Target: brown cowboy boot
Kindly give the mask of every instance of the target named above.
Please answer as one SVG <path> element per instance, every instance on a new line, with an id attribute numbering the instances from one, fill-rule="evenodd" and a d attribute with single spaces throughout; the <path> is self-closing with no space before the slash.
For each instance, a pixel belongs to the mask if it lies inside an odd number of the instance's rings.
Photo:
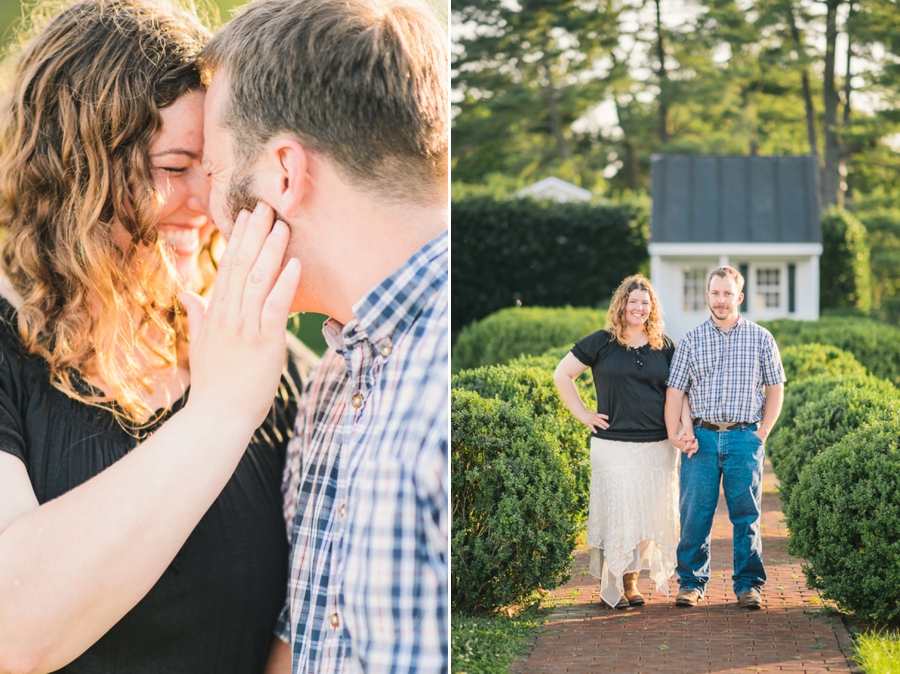
<path id="1" fill-rule="evenodd" d="M 632 573 L 627 573 L 623 575 L 624 593 L 624 598 L 627 599 L 630 606 L 640 606 L 645 604 L 645 600 L 641 593 L 637 590 L 637 580 L 640 572 L 634 572 Z"/>

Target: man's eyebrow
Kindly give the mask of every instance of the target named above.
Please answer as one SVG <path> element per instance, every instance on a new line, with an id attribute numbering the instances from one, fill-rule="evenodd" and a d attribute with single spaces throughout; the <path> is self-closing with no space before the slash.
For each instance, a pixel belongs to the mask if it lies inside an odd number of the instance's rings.
<path id="1" fill-rule="evenodd" d="M 169 149 L 156 153 L 150 155 L 151 158 L 155 158 L 168 155 L 181 155 L 186 156 L 192 159 L 200 159 L 200 155 L 194 152 L 185 149 L 173 148 L 174 149 Z"/>

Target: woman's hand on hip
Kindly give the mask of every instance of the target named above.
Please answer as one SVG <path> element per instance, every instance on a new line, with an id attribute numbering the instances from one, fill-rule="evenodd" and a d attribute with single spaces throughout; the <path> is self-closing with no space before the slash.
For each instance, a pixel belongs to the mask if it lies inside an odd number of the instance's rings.
<path id="1" fill-rule="evenodd" d="M 608 415 L 589 411 L 585 409 L 583 413 L 578 418 L 580 422 L 590 427 L 593 431 L 604 430 L 608 429 L 609 425 L 608 420 Z"/>

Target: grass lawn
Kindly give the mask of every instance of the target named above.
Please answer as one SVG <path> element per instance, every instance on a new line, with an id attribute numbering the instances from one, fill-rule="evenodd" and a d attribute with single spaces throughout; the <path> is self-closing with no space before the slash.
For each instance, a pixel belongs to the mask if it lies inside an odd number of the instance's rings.
<path id="1" fill-rule="evenodd" d="M 882 632 L 869 632 L 858 635 L 854 643 L 856 661 L 867 674 L 900 674 L 900 632 Z"/>
<path id="2" fill-rule="evenodd" d="M 535 605 L 515 617 L 498 616 L 492 617 L 472 617 L 455 614 L 451 616 L 451 671 L 455 674 L 508 674 L 510 666 L 517 655 L 522 652 L 529 638 L 541 627 L 552 609 L 539 607 Z"/>

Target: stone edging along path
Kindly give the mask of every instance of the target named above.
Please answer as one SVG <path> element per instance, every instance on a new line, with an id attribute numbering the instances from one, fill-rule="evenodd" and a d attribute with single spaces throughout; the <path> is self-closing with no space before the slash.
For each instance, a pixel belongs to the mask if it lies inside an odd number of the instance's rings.
<path id="1" fill-rule="evenodd" d="M 545 603 L 556 607 L 526 653 L 518 657 L 511 668 L 512 674 L 599 673 L 638 674 L 664 672 L 671 674 L 774 672 L 805 672 L 811 674 L 837 672 L 858 674 L 861 670 L 851 661 L 850 637 L 839 615 L 824 609 L 817 591 L 807 589 L 800 560 L 787 553 L 787 532 L 775 486 L 777 482 L 768 462 L 765 471 L 762 522 L 763 550 L 768 578 L 760 611 L 740 610 L 731 591 L 732 559 L 732 530 L 721 494 L 712 532 L 712 577 L 705 599 L 694 608 L 676 608 L 673 603 L 678 584 L 674 578 L 670 582 L 671 598 L 655 590 L 654 584 L 642 572 L 638 587 L 647 600 L 646 606 L 624 610 L 603 609 L 599 595 L 599 582 L 588 574 L 588 548 L 576 549 L 571 581 L 554 591 Z"/>

